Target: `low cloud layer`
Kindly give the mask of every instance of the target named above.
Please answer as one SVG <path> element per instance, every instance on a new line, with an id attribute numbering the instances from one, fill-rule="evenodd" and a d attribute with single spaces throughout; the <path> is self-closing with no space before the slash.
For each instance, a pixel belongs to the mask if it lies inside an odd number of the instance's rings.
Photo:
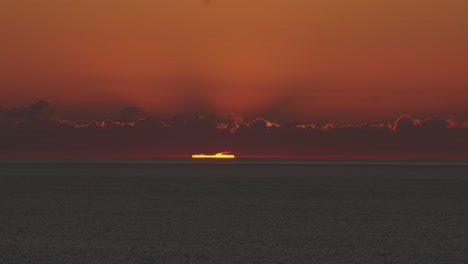
<path id="1" fill-rule="evenodd" d="M 342 157 L 350 158 L 367 157 L 382 158 L 386 157 L 405 158 L 468 158 L 468 123 L 460 122 L 450 119 L 432 118 L 421 120 L 406 116 L 399 117 L 392 124 L 352 124 L 339 126 L 328 124 L 321 126 L 292 121 L 281 124 L 261 118 L 248 121 L 234 113 L 223 117 L 196 117 L 185 119 L 176 117 L 163 119 L 148 115 L 140 107 L 130 107 L 122 110 L 123 120 L 109 120 L 80 124 L 67 120 L 52 119 L 46 115 L 52 111 L 48 102 L 41 101 L 29 107 L 10 109 L 0 108 L 0 156 L 78 156 L 125 157 L 188 156 L 200 152 L 211 153 L 229 150 L 241 157 Z"/>
<path id="2" fill-rule="evenodd" d="M 0 121 L 21 122 L 35 120 L 45 117 L 53 113 L 52 107 L 50 105 L 48 101 L 41 100 L 27 107 L 23 107 L 9 108 L 4 106 L 0 106 Z"/>

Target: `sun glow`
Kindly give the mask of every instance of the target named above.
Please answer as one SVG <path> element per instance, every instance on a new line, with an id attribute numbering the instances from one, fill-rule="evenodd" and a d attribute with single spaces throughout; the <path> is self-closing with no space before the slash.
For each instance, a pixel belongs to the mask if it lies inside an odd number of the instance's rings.
<path id="1" fill-rule="evenodd" d="M 206 154 L 196 154 L 192 155 L 192 158 L 195 159 L 234 159 L 235 157 L 235 155 L 231 154 L 228 152 L 220 152 L 222 153 L 217 153 L 212 155 Z"/>

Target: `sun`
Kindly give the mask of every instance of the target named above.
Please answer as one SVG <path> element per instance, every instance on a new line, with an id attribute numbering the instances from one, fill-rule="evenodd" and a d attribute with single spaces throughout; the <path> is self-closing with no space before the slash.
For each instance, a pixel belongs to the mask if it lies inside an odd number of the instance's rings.
<path id="1" fill-rule="evenodd" d="M 212 155 L 210 154 L 196 154 L 192 155 L 192 158 L 195 159 L 234 159 L 235 157 L 235 155 L 230 153 L 231 152 L 221 152 Z"/>

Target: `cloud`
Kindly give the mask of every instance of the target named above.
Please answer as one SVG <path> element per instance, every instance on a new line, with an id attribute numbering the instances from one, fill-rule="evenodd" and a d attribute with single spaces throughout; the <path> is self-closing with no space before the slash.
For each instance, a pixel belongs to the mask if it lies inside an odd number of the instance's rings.
<path id="1" fill-rule="evenodd" d="M 127 107 L 123 109 L 122 110 L 123 113 L 137 113 L 142 112 L 142 109 L 141 108 L 136 106 L 131 106 L 133 107 Z"/>
<path id="2" fill-rule="evenodd" d="M 248 126 L 254 129 L 262 129 L 277 128 L 281 126 L 273 122 L 266 120 L 263 118 L 258 118 L 248 123 L 247 122 Z"/>
<path id="3" fill-rule="evenodd" d="M 228 131 L 232 133 L 235 132 L 240 126 L 240 124 L 242 124 L 246 126 L 246 124 L 243 117 L 237 114 L 231 113 L 229 114 L 224 116 L 220 122 L 218 129 L 223 130 L 230 130 Z"/>
<path id="4" fill-rule="evenodd" d="M 280 128 L 289 130 L 294 129 L 301 128 L 305 128 L 305 124 L 304 126 L 301 122 L 297 121 L 289 121 L 285 123 L 280 126 L 282 127 Z"/>
<path id="5" fill-rule="evenodd" d="M 132 107 L 127 107 L 123 108 L 121 112 L 121 116 L 119 121 L 126 122 L 133 122 L 140 119 L 145 118 L 149 116 L 149 114 L 144 111 L 141 107 L 135 106 L 130 106 Z"/>
<path id="6" fill-rule="evenodd" d="M 150 130 L 157 130 L 162 129 L 167 126 L 162 120 L 154 116 L 150 116 L 150 117 L 139 120 L 134 123 L 134 126 L 137 128 L 145 130 L 145 129 Z"/>
<path id="7" fill-rule="evenodd" d="M 450 125 L 448 120 L 443 120 L 437 117 L 433 117 L 435 118 L 430 118 L 422 121 L 418 124 L 423 128 L 425 128 L 433 130 L 447 129 L 451 126 Z"/>
<path id="8" fill-rule="evenodd" d="M 0 107 L 0 121 L 19 122 L 34 120 L 36 120 L 53 114 L 53 110 L 49 103 L 45 100 L 41 100 L 29 106 L 25 107 L 11 108 L 4 107 L 4 106 Z"/>
<path id="9" fill-rule="evenodd" d="M 302 129 L 306 129 L 310 130 L 315 129 L 318 127 L 314 124 L 302 124 L 300 123 L 296 125 L 296 128 Z"/>
<path id="10" fill-rule="evenodd" d="M 394 124 L 389 126 L 392 130 L 397 131 L 404 131 L 412 128 L 416 125 L 421 123 L 420 121 L 411 117 L 407 116 L 400 116 L 395 120 Z"/>
<path id="11" fill-rule="evenodd" d="M 29 117 L 17 123 L 6 121 L 0 122 L 0 156 L 35 156 L 39 155 L 52 156 L 187 156 L 198 152 L 213 153 L 228 149 L 239 156 L 286 157 L 447 157 L 455 158 L 468 157 L 468 127 L 467 123 L 437 118 L 417 119 L 407 116 L 398 117 L 393 124 L 386 126 L 380 123 L 374 124 L 351 124 L 340 126 L 330 124 L 320 127 L 311 124 L 305 125 L 297 121 L 289 121 L 281 124 L 262 118 L 247 121 L 239 115 L 231 114 L 220 118 L 199 116 L 190 118 L 175 117 L 166 119 L 150 116 L 130 122 L 107 120 L 80 124 L 72 121 L 55 119 L 47 117 L 37 118 L 45 114 L 50 104 L 44 101 L 29 107 L 14 109 L 1 108 L 0 113 L 14 113 Z M 131 113 L 137 113 L 141 109 L 126 109 Z"/>
<path id="12" fill-rule="evenodd" d="M 463 124 L 458 122 L 454 119 L 452 118 L 448 118 L 450 119 L 447 119 L 447 121 L 449 128 L 453 128 L 461 125 Z"/>

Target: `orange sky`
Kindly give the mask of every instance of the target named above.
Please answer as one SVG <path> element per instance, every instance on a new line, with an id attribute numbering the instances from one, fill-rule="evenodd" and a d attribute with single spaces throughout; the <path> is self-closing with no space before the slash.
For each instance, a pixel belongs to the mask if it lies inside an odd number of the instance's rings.
<path id="1" fill-rule="evenodd" d="M 376 119 L 404 114 L 440 115 L 468 119 L 468 81 L 468 2 L 464 0 L 341 0 L 212 0 L 209 5 L 199 0 L 0 0 L 0 104 L 13 106 L 29 104 L 40 99 L 50 100 L 56 105 L 98 112 L 136 104 L 154 113 L 181 112 L 203 107 L 222 112 L 240 112 L 287 116 L 306 119 L 316 117 L 352 120 Z"/>

